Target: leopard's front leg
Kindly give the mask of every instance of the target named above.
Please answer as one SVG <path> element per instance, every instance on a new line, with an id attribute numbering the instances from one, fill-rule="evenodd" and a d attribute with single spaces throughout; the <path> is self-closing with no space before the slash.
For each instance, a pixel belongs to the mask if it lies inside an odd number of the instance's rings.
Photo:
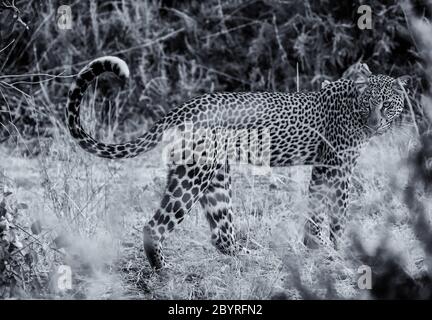
<path id="1" fill-rule="evenodd" d="M 335 249 L 339 248 L 338 247 L 338 243 L 340 243 L 340 239 L 347 222 L 347 210 L 348 204 L 350 183 L 351 177 L 351 168 L 344 167 L 337 170 L 332 178 L 333 179 L 331 195 L 331 198 L 329 202 L 330 228 L 330 239 L 332 242 Z"/>
<path id="2" fill-rule="evenodd" d="M 326 243 L 325 229 L 323 230 L 324 223 L 326 219 L 328 205 L 327 192 L 327 188 L 325 174 L 326 171 L 324 167 L 314 166 L 312 170 L 311 180 L 309 184 L 308 203 L 308 214 L 305 226 L 304 244 L 310 248 L 316 248 Z"/>
<path id="3" fill-rule="evenodd" d="M 304 243 L 310 248 L 315 248 L 331 240 L 336 249 L 337 241 L 340 237 L 345 223 L 349 189 L 349 182 L 351 174 L 351 166 L 317 166 L 312 169 L 312 174 L 309 189 L 309 197 L 308 201 L 309 215 L 306 225 Z M 324 222 L 328 219 L 330 228 L 324 228 Z"/>

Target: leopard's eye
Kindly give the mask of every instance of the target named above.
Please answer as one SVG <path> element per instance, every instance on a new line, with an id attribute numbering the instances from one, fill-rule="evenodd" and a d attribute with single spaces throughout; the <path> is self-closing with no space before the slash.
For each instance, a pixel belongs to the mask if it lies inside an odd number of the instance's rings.
<path id="1" fill-rule="evenodd" d="M 366 104 L 369 102 L 369 97 L 368 96 L 364 96 L 363 99 L 363 103 Z"/>
<path id="2" fill-rule="evenodd" d="M 385 101 L 382 106 L 382 111 L 384 115 L 384 116 L 388 117 L 390 112 L 391 103 L 389 101 Z"/>

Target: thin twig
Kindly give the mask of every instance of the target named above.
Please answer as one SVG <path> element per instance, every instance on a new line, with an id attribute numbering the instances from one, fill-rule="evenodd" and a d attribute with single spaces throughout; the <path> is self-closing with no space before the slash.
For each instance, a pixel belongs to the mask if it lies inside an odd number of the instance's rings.
<path id="1" fill-rule="evenodd" d="M 10 43 L 5 46 L 4 48 L 0 49 L 0 53 L 7 49 L 9 46 L 15 42 L 15 39 L 12 39 Z"/>

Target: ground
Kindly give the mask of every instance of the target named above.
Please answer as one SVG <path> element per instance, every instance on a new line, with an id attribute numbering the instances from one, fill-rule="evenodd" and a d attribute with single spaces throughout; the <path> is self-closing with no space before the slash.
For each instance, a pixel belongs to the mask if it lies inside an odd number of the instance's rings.
<path id="1" fill-rule="evenodd" d="M 164 243 L 165 253 L 169 263 L 167 268 L 158 273 L 152 272 L 143 252 L 141 231 L 145 221 L 153 215 L 160 201 L 166 176 L 166 171 L 160 157 L 162 149 L 156 149 L 135 159 L 114 161 L 97 158 L 82 151 L 68 135 L 60 132 L 53 138 L 44 142 L 43 152 L 35 157 L 22 157 L 23 144 L 0 148 L 0 168 L 7 179 L 7 186 L 21 202 L 26 203 L 29 207 L 21 212 L 18 223 L 27 230 L 34 221 L 40 221 L 44 231 L 36 237 L 44 253 L 37 266 L 39 272 L 48 276 L 55 265 L 66 264 L 71 266 L 73 274 L 73 289 L 64 293 L 47 293 L 50 297 L 61 298 L 116 299 L 260 299 L 280 298 L 297 299 L 313 296 L 335 298 L 368 298 L 367 291 L 358 289 L 357 283 L 359 262 L 351 246 L 350 234 L 356 233 L 370 251 L 382 240 L 403 258 L 405 268 L 411 276 L 423 271 L 423 253 L 411 230 L 408 212 L 401 200 L 401 193 L 407 177 L 404 160 L 414 140 L 415 132 L 406 127 L 375 138 L 364 151 L 355 174 L 350 210 L 350 220 L 345 242 L 337 252 L 329 247 L 309 251 L 302 244 L 309 167 L 277 168 L 269 176 L 253 176 L 250 167 L 233 166 L 233 199 L 236 224 L 240 241 L 252 250 L 252 254 L 233 257 L 221 255 L 210 243 L 209 228 L 199 205 L 192 212 Z M 66 245 L 58 245 L 60 239 L 65 239 Z"/>

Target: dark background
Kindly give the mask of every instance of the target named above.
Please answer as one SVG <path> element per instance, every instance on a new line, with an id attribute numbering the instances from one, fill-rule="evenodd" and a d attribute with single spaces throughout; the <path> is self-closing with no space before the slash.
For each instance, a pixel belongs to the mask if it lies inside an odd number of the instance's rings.
<path id="1" fill-rule="evenodd" d="M 128 105 L 117 116 L 121 126 L 139 128 L 140 121 L 153 120 L 171 108 L 193 96 L 209 91 L 295 91 L 298 85 L 301 90 L 317 90 L 324 79 L 337 79 L 347 67 L 361 59 L 368 64 L 373 73 L 382 73 L 394 76 L 407 74 L 412 76 L 413 97 L 427 88 L 416 40 L 402 4 L 397 1 L 305 1 L 301 0 L 279 1 L 131 1 L 70 1 L 72 13 L 72 30 L 60 30 L 57 26 L 57 9 L 64 1 L 17 1 L 15 5 L 20 10 L 19 14 L 3 6 L 0 16 L 0 48 L 5 48 L 10 42 L 15 41 L 0 53 L 0 74 L 4 75 L 29 74 L 19 80 L 33 83 L 15 83 L 17 79 L 4 77 L 2 82 L 11 83 L 20 91 L 3 84 L 0 100 L 2 122 L 12 122 L 32 136 L 35 125 L 45 129 L 48 116 L 62 118 L 68 89 L 72 79 L 29 76 L 35 73 L 43 73 L 68 75 L 76 73 L 90 60 L 103 55 L 113 54 L 125 59 L 131 70 L 131 82 L 119 92 L 120 84 L 111 79 L 99 81 L 98 88 L 103 91 L 97 98 L 99 102 L 107 103 L 103 98 L 112 93 Z M 356 25 L 360 15 L 357 10 L 362 3 L 372 7 L 372 30 L 362 30 Z M 417 16 L 431 17 L 424 1 L 411 1 Z M 22 92 L 28 93 L 34 100 L 31 104 Z M 106 114 L 102 112 L 98 120 L 106 120 Z M 14 14 L 25 23 L 18 21 Z M 138 123 L 130 121 L 139 119 Z"/>

